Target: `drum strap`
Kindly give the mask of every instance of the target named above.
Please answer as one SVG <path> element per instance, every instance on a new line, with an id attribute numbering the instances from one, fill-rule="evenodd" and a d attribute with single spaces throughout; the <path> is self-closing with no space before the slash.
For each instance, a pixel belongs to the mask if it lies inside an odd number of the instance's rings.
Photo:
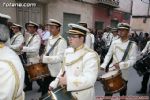
<path id="1" fill-rule="evenodd" d="M 22 35 L 20 34 L 18 34 L 14 39 L 11 44 L 12 45 L 13 45 L 18 36 Z"/>
<path id="2" fill-rule="evenodd" d="M 95 87 L 93 86 L 89 86 L 91 87 L 88 87 L 84 89 L 71 91 L 72 92 L 80 92 L 86 90 L 93 88 Z"/>
<path id="3" fill-rule="evenodd" d="M 124 61 L 126 58 L 128 54 L 130 47 L 132 43 L 132 41 L 129 41 L 129 42 L 125 51 L 121 61 Z"/>
<path id="4" fill-rule="evenodd" d="M 46 56 L 49 56 L 50 53 L 58 43 L 59 42 L 61 38 L 59 38 L 49 50 L 46 54 Z"/>
<path id="5" fill-rule="evenodd" d="M 36 34 L 35 33 L 26 45 L 27 47 L 33 39 Z"/>
<path id="6" fill-rule="evenodd" d="M 18 91 L 19 89 L 20 83 L 19 79 L 19 75 L 13 63 L 7 60 L 0 60 L 1 61 L 7 63 L 12 71 L 12 72 L 15 77 L 15 89 L 13 95 L 13 99 L 11 100 L 16 100 Z"/>
<path id="7" fill-rule="evenodd" d="M 121 61 L 120 62 L 125 60 L 128 54 L 130 47 L 132 43 L 132 41 L 129 41 L 129 42 L 123 56 Z M 113 58 L 112 56 L 109 62 L 106 67 L 106 70 L 104 71 L 108 72 L 110 63 L 112 62 Z"/>

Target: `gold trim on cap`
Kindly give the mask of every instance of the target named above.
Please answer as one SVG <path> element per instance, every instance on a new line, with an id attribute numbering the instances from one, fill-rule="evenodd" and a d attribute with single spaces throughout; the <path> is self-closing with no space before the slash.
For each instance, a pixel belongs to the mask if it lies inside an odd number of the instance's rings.
<path id="1" fill-rule="evenodd" d="M 118 29 L 125 29 L 129 30 L 129 28 L 125 27 L 118 27 Z"/>
<path id="2" fill-rule="evenodd" d="M 85 35 L 85 34 L 79 31 L 75 30 L 69 30 L 68 33 L 73 34 L 78 34 Z"/>
<path id="3" fill-rule="evenodd" d="M 50 25 L 61 26 L 55 23 L 49 22 L 51 23 L 47 23 L 47 25 Z"/>

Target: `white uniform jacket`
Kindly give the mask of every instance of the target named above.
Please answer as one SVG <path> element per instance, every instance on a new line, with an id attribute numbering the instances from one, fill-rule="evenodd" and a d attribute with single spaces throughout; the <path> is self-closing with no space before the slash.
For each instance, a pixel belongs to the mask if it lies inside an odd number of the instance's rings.
<path id="1" fill-rule="evenodd" d="M 61 36 L 60 35 L 56 37 L 50 36 L 50 37 L 47 43 L 46 50 L 43 56 L 43 60 L 42 58 L 43 63 L 47 63 L 48 65 L 49 70 L 51 74 L 51 76 L 56 77 L 58 74 L 61 68 L 63 59 L 64 55 L 63 57 L 66 47 L 67 49 L 67 43 L 65 39 Z M 58 42 L 56 46 L 54 48 L 47 57 L 46 54 L 54 44 L 59 38 L 61 38 Z"/>
<path id="2" fill-rule="evenodd" d="M 86 36 L 85 45 L 90 48 L 93 49 L 94 46 L 92 45 L 94 45 L 92 40 L 91 33 L 89 32 L 87 32 Z"/>
<path id="3" fill-rule="evenodd" d="M 142 51 L 143 54 L 148 53 L 150 52 L 150 41 L 148 41 L 145 47 Z"/>
<path id="4" fill-rule="evenodd" d="M 39 35 L 36 33 L 35 33 L 31 35 L 30 35 L 26 42 L 26 45 L 24 46 L 22 52 L 26 52 L 27 58 L 28 65 L 29 64 L 34 64 L 39 63 L 39 51 L 41 43 L 41 39 Z M 31 42 L 29 44 L 27 43 L 31 40 Z M 33 37 L 32 41 L 31 39 Z M 29 45 L 27 46 L 26 47 L 27 44 Z M 34 38 L 33 36 L 34 35 Z"/>
<path id="5" fill-rule="evenodd" d="M 111 43 L 113 38 L 113 34 L 109 32 L 104 32 L 103 36 L 102 37 L 102 38 L 105 42 L 106 46 L 110 46 Z"/>
<path id="6" fill-rule="evenodd" d="M 15 96 L 15 100 L 24 100 L 24 94 L 23 90 L 24 84 L 24 70 L 21 62 L 18 56 L 14 51 L 9 48 L 5 46 L 2 48 L 0 48 L 0 89 L 1 87 L 0 92 L 0 100 L 13 100 L 13 96 L 15 89 L 15 83 L 17 87 L 18 85 L 17 95 Z M 15 74 L 17 74 L 17 75 L 19 78 L 18 77 L 16 82 Z M 16 73 L 14 73 L 13 74 L 13 70 L 16 70 Z M 3 61 L 5 60 L 10 62 L 10 63 Z M 18 81 L 19 85 L 16 84 Z"/>
<path id="7" fill-rule="evenodd" d="M 120 38 L 119 37 L 118 35 L 114 36 L 113 35 L 112 42 Z"/>
<path id="8" fill-rule="evenodd" d="M 73 96 L 77 98 L 77 100 L 95 100 L 95 95 L 94 84 L 95 84 L 98 73 L 98 69 L 99 63 L 100 61 L 97 53 L 91 49 L 87 48 L 89 47 L 84 46 L 83 48 L 75 52 L 73 48 L 70 48 L 66 49 L 64 57 L 64 65 L 57 77 L 59 77 L 63 72 L 65 69 L 67 80 L 67 91 L 71 91 Z M 58 84 L 59 80 L 59 78 L 56 78 L 50 85 L 51 87 L 56 88 Z"/>
<path id="9" fill-rule="evenodd" d="M 19 48 L 24 42 L 24 38 L 21 32 L 16 33 L 11 39 L 10 42 L 10 48 L 13 49 L 19 56 L 21 53 L 21 52 Z"/>
<path id="10" fill-rule="evenodd" d="M 129 40 L 126 42 L 122 42 L 121 39 L 117 39 L 119 40 L 116 40 L 113 42 L 112 43 L 106 56 L 105 57 L 104 62 L 101 66 L 102 68 L 106 68 L 106 67 L 110 60 L 113 55 L 113 60 L 111 64 L 109 66 L 110 70 L 114 69 L 116 68 L 112 65 L 119 62 L 120 62 L 119 64 L 120 70 L 121 68 L 123 78 L 126 80 L 128 80 L 128 68 L 133 66 L 135 64 L 137 56 L 137 52 L 138 48 L 137 50 L 137 45 L 133 42 L 130 47 L 128 54 L 125 60 L 121 62 L 119 61 L 121 61 L 125 51 L 129 42 Z"/>
<path id="11" fill-rule="evenodd" d="M 92 39 L 92 45 L 91 49 L 94 49 L 95 38 L 94 34 L 91 33 L 90 35 Z"/>

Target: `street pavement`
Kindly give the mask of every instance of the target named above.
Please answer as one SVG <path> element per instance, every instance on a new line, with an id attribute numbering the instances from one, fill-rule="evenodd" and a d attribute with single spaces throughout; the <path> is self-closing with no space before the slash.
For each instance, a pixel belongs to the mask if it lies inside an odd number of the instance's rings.
<path id="1" fill-rule="evenodd" d="M 149 95 L 147 90 L 147 94 L 144 95 L 140 94 L 136 94 L 136 91 L 140 90 L 141 86 L 142 77 L 139 77 L 135 70 L 131 67 L 130 69 L 129 67 L 129 73 L 128 88 L 127 95 L 130 96 L 150 96 L 150 93 Z M 25 96 L 25 100 L 38 100 L 41 95 L 42 94 L 37 92 L 37 91 L 39 88 L 39 87 L 35 81 L 33 84 L 33 90 L 28 92 L 26 92 Z M 103 86 L 98 80 L 95 85 L 95 90 L 97 98 L 99 95 L 100 97 L 105 95 L 104 94 Z M 112 96 L 119 96 L 119 93 L 117 93 Z M 115 100 L 114 98 L 113 100 Z M 141 98 L 140 100 L 142 100 Z M 150 82 L 149 83 L 150 85 Z"/>

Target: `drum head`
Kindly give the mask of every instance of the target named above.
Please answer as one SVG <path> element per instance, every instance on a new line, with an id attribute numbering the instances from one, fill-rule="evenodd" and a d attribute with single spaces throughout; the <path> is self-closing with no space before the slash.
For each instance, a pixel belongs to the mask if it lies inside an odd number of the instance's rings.
<path id="1" fill-rule="evenodd" d="M 117 74 L 118 72 L 118 70 L 114 70 L 116 71 L 111 71 L 101 76 L 101 78 L 108 78 L 112 76 Z"/>

